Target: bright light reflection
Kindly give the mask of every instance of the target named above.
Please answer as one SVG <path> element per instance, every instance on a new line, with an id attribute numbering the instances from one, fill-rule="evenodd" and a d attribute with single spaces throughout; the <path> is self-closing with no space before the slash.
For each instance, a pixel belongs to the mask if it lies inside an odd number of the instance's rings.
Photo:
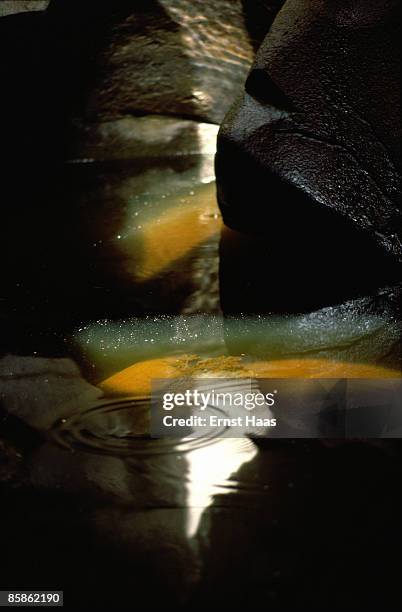
<path id="1" fill-rule="evenodd" d="M 224 438 L 212 444 L 191 451 L 186 457 L 188 464 L 187 499 L 188 509 L 186 529 L 187 536 L 191 538 L 195 536 L 198 530 L 202 515 L 207 508 L 212 505 L 214 495 L 221 495 L 233 492 L 233 488 L 230 484 L 235 484 L 236 480 L 231 481 L 231 477 L 240 469 L 243 464 L 252 460 L 258 452 L 256 447 L 249 438 Z"/>

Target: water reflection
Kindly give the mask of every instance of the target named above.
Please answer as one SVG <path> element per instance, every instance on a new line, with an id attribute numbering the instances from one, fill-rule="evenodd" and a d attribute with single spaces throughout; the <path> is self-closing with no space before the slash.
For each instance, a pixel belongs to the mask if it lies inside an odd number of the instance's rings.
<path id="1" fill-rule="evenodd" d="M 244 373 L 257 372 L 268 377 L 374 377 L 399 376 L 400 324 L 392 309 L 378 307 L 378 312 L 372 311 L 372 300 L 364 299 L 355 303 L 347 303 L 337 308 L 329 307 L 308 315 L 280 316 L 233 317 L 226 319 L 218 315 L 193 315 L 126 320 L 117 322 L 101 321 L 79 329 L 74 337 L 74 342 L 86 361 L 104 378 L 116 374 L 106 384 L 106 388 L 126 391 L 142 381 L 146 388 L 152 378 L 176 376 L 197 372 L 225 372 L 234 376 L 240 371 Z M 389 306 L 388 299 L 385 295 L 385 305 Z"/>
<path id="2" fill-rule="evenodd" d="M 126 269 L 136 282 L 143 282 L 151 279 L 168 271 L 179 272 L 177 261 L 183 265 L 182 259 L 198 247 L 218 234 L 221 226 L 221 220 L 213 200 L 214 186 L 197 187 L 181 194 L 163 195 L 165 201 L 163 209 L 156 217 L 153 210 L 153 218 L 147 220 L 140 207 L 133 214 L 116 237 L 119 242 L 117 246 L 123 257 L 127 262 Z M 143 205 L 149 205 L 148 200 Z"/>
<path id="3" fill-rule="evenodd" d="M 381 277 L 361 261 L 343 250 L 336 252 L 330 240 L 326 251 L 322 243 L 284 245 L 273 237 L 248 237 L 222 227 L 212 183 L 205 185 L 194 173 L 195 165 L 191 174 L 178 177 L 166 193 L 157 185 L 132 199 L 113 245 L 125 271 L 134 283 L 140 310 L 154 311 L 156 316 L 147 316 L 143 311 L 139 317 L 101 319 L 86 323 L 73 330 L 72 343 L 86 363 L 95 371 L 97 381 L 140 361 L 176 355 L 192 354 L 203 357 L 236 356 L 267 361 L 289 360 L 289 369 L 282 363 L 281 374 L 290 376 L 295 374 L 297 359 L 300 363 L 299 372 L 321 375 L 336 375 L 336 371 L 359 377 L 358 365 L 341 368 L 334 364 L 361 364 L 361 376 L 376 376 L 368 365 L 400 369 L 400 340 L 401 334 L 400 285 L 391 283 L 394 271 L 386 266 Z M 318 245 L 328 268 L 324 273 L 313 266 Z M 180 303 L 176 303 L 173 293 L 180 296 Z"/>
<path id="4" fill-rule="evenodd" d="M 13 518 L 4 540 L 18 540 L 35 551 L 42 550 L 42 569 L 55 581 L 54 558 L 60 559 L 53 542 L 63 545 L 62 570 L 83 592 L 104 582 L 98 603 L 113 602 L 115 584 L 119 585 L 118 603 L 132 600 L 134 583 L 137 598 L 147 597 L 156 583 L 164 597 L 178 606 L 200 606 L 214 600 L 224 605 L 244 600 L 244 580 L 250 585 L 249 598 L 256 604 L 274 600 L 278 592 L 285 591 L 295 574 L 307 580 L 312 565 L 327 587 L 329 581 L 308 554 L 315 523 L 325 532 L 327 519 L 333 526 L 341 510 L 337 496 L 348 482 L 350 505 L 359 516 L 371 512 L 374 524 L 386 514 L 378 499 L 387 492 L 376 465 L 393 465 L 387 451 L 370 446 L 368 464 L 358 458 L 362 445 L 354 453 L 314 443 L 252 440 L 248 437 L 205 436 L 204 440 L 152 440 L 149 436 L 149 399 L 152 379 L 181 377 L 253 379 L 266 378 L 376 378 L 399 377 L 400 335 L 399 289 L 387 277 L 381 285 L 364 273 L 360 284 L 356 267 L 343 288 L 339 285 L 343 272 L 335 273 L 341 260 L 328 259 L 328 275 L 315 274 L 312 253 L 287 256 L 275 241 L 250 239 L 222 229 L 212 177 L 212 154 L 194 154 L 159 159 L 143 158 L 135 164 L 70 164 L 63 177 L 72 179 L 68 190 L 58 189 L 62 210 L 31 213 L 21 229 L 21 249 L 7 274 L 18 272 L 19 285 L 2 304 L 3 330 L 10 354 L 0 359 L 0 390 L 4 414 L 14 416 L 16 432 L 7 441 L 16 460 L 7 480 L 15 487 L 4 511 Z M 35 577 L 31 556 L 22 561 L 18 556 L 9 559 L 7 573 Z M 22 424 L 31 431 L 34 443 L 26 447 L 19 442 Z M 358 500 L 362 476 L 369 483 L 363 508 Z M 32 245 L 38 240 L 42 247 L 31 256 Z M 40 541 L 35 540 L 39 522 L 43 526 Z M 329 540 L 336 557 L 336 536 Z M 31 512 L 23 515 L 20 507 L 29 505 Z M 318 551 L 330 563 L 331 553 Z"/>
<path id="5" fill-rule="evenodd" d="M 257 449 L 254 443 L 246 438 L 226 438 L 207 447 L 202 447 L 195 450 L 188 455 L 187 501 L 189 510 L 186 526 L 187 536 L 191 538 L 196 536 L 200 527 L 200 523 L 205 512 L 214 502 L 215 495 L 229 493 L 241 486 L 236 476 L 241 466 L 254 458 L 257 454 Z"/>
<path id="6" fill-rule="evenodd" d="M 251 460 L 258 452 L 252 440 L 226 437 L 224 428 L 206 428 L 198 438 L 190 437 L 181 439 L 171 438 L 152 439 L 149 435 L 150 408 L 149 401 L 136 398 L 111 399 L 106 397 L 89 406 L 81 405 L 81 409 L 77 411 L 77 400 L 74 407 L 64 406 L 65 414 L 69 415 L 73 409 L 74 415 L 61 418 L 52 430 L 51 437 L 57 444 L 67 449 L 89 452 L 98 455 L 124 458 L 124 464 L 131 475 L 131 484 L 125 495 L 128 503 L 147 507 L 167 504 L 185 509 L 185 530 L 188 538 L 196 537 L 202 514 L 212 504 L 215 493 L 231 492 L 237 485 L 235 475 L 243 463 Z M 103 462 L 98 456 L 96 464 L 97 482 L 104 492 L 116 493 L 115 488 L 111 488 L 99 475 L 104 472 L 98 470 Z M 125 489 L 119 486 L 118 492 L 120 499 Z M 220 413 L 211 406 L 206 411 Z M 88 476 L 93 480 L 94 475 L 87 471 Z M 112 482 L 123 481 L 120 476 Z M 162 501 L 160 497 L 160 490 L 164 491 Z"/>

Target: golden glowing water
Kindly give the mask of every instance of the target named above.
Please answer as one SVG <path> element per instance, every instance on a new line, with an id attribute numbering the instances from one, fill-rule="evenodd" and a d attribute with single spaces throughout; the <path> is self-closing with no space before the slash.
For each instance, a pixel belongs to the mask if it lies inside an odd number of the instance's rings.
<path id="1" fill-rule="evenodd" d="M 367 378 L 371 379 L 380 378 L 401 378 L 401 373 L 395 370 L 365 364 L 340 362 L 316 359 L 286 359 L 282 360 L 246 362 L 240 357 L 229 357 L 201 358 L 194 355 L 184 355 L 149 360 L 138 363 L 126 368 L 103 381 L 100 386 L 105 392 L 112 394 L 135 395 L 150 395 L 152 380 L 160 378 L 197 377 L 258 378 Z"/>
<path id="2" fill-rule="evenodd" d="M 130 268 L 129 272 L 137 282 L 147 281 L 172 267 L 173 264 L 188 254 L 195 248 L 221 231 L 222 223 L 216 201 L 215 190 L 215 183 L 201 185 L 179 198 L 175 195 L 165 199 L 166 208 L 161 214 L 143 223 L 140 228 L 130 234 L 118 245 L 128 258 Z"/>
<path id="3" fill-rule="evenodd" d="M 74 334 L 74 341 L 90 366 L 96 371 L 96 381 L 103 380 L 101 387 L 109 393 L 136 395 L 150 395 L 151 379 L 190 376 L 264 378 L 401 378 L 401 372 L 376 365 L 395 343 L 399 332 L 398 322 L 385 312 L 361 308 L 342 308 L 338 305 L 303 315 L 239 315 L 225 320 L 220 310 L 218 277 L 219 259 L 219 236 L 223 226 L 216 200 L 216 188 L 211 176 L 213 169 L 211 155 L 202 171 L 196 166 L 187 173 L 173 173 L 164 185 L 154 182 L 155 193 L 143 192 L 127 209 L 114 244 L 122 256 L 119 265 L 124 268 L 132 281 L 133 295 L 138 290 L 138 300 L 146 313 L 148 305 L 154 314 L 130 317 L 92 321 L 81 326 Z M 180 296 L 176 306 L 175 292 Z M 146 283 L 152 280 L 152 290 Z M 244 357 L 231 356 L 231 352 Z"/>

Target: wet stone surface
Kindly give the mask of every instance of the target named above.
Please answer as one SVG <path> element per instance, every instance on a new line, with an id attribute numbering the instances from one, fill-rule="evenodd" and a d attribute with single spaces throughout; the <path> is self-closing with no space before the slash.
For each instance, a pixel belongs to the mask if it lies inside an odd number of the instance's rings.
<path id="1" fill-rule="evenodd" d="M 8 121 L 10 173 L 4 179 L 13 187 L 4 200 L 0 246 L 4 263 L 0 301 L 0 531 L 3 589 L 65 589 L 65 609 L 124 610 L 145 604 L 196 610 L 213 606 L 319 610 L 366 609 L 370 604 L 386 610 L 398 587 L 400 571 L 393 559 L 400 533 L 400 441 L 295 441 L 213 437 L 197 442 L 152 440 L 149 435 L 149 398 L 152 379 L 183 376 L 241 378 L 400 378 L 401 334 L 400 288 L 390 274 L 374 274 L 373 261 L 350 251 L 339 254 L 332 241 L 294 241 L 275 227 L 262 241 L 224 228 L 216 200 L 213 157 L 218 121 L 243 81 L 254 52 L 281 2 L 168 2 L 135 4 L 142 9 L 132 15 L 132 3 L 119 2 L 112 21 L 98 22 L 104 52 L 89 98 L 69 98 L 61 108 L 52 104 L 74 78 L 73 68 L 88 40 L 85 27 L 92 13 L 84 3 L 54 1 L 48 16 L 36 15 L 38 25 L 51 18 L 56 38 L 58 25 L 67 21 L 78 36 L 73 56 L 65 55 L 68 38 L 58 41 L 69 72 L 57 77 L 52 97 L 32 100 L 31 115 L 23 113 L 27 72 L 37 87 L 37 74 L 24 61 L 28 47 L 37 71 L 49 40 L 31 29 L 33 15 L 2 24 L 5 48 L 13 42 L 17 69 L 12 81 L 20 95 L 6 99 L 7 117 L 20 117 L 19 129 Z M 155 44 L 156 60 L 148 81 L 136 78 L 138 105 L 133 109 L 126 74 L 142 75 L 147 51 Z M 74 119 L 74 138 L 65 154 L 62 130 L 41 129 L 49 119 Z M 229 15 L 234 27 L 224 29 L 216 15 Z M 141 25 L 147 35 L 130 38 Z M 159 76 L 160 91 L 148 87 Z M 266 15 L 260 26 L 254 14 Z M 27 36 L 15 38 L 16 27 Z"/>

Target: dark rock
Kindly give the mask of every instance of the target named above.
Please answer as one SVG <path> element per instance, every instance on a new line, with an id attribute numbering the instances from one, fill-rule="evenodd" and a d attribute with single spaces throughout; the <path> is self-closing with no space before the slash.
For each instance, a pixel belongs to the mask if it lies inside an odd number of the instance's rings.
<path id="1" fill-rule="evenodd" d="M 307 242 L 294 240 L 290 245 L 285 239 L 277 243 L 224 228 L 222 233 L 220 247 L 220 301 L 225 319 L 225 342 L 232 354 L 253 354 L 268 359 L 303 357 L 362 363 L 374 363 L 400 370 L 402 365 L 401 285 L 396 284 L 382 285 L 386 280 L 391 281 L 389 269 L 382 270 L 371 253 L 354 252 L 347 243 L 339 252 L 335 241 L 329 239 Z M 317 253 L 321 255 L 317 266 Z"/>
<path id="2" fill-rule="evenodd" d="M 401 344 L 402 330 L 400 312 L 401 288 L 386 288 L 380 290 L 377 294 L 297 315 L 279 316 L 273 315 L 243 318 L 239 321 L 236 317 L 225 317 L 225 343 L 232 354 L 252 354 L 268 360 L 273 359 L 319 359 L 342 363 L 367 363 L 393 368 L 396 372 L 401 371 Z"/>
<path id="3" fill-rule="evenodd" d="M 319 232 L 323 240 L 337 238 L 339 252 L 349 241 L 357 252 L 373 252 L 379 259 L 383 253 L 395 262 L 402 262 L 400 192 L 399 42 L 400 38 L 399 3 L 392 0 L 346 3 L 340 0 L 332 2 L 287 0 L 261 46 L 247 80 L 243 98 L 230 111 L 221 127 L 216 162 L 219 201 L 226 224 L 235 229 L 250 231 L 290 240 L 295 236 L 303 236 L 306 243 Z"/>
<path id="4" fill-rule="evenodd" d="M 78 367 L 73 360 L 66 358 L 45 358 L 33 356 L 9 355 L 0 358 L 0 396 L 2 403 L 2 410 L 0 414 L 0 422 L 3 436 L 14 444 L 21 444 L 24 449 L 33 448 L 36 442 L 41 440 L 37 431 L 49 428 L 59 419 L 65 415 L 68 405 L 76 400 L 79 408 L 80 401 L 93 401 L 101 395 L 101 391 L 87 382 L 82 376 Z"/>

